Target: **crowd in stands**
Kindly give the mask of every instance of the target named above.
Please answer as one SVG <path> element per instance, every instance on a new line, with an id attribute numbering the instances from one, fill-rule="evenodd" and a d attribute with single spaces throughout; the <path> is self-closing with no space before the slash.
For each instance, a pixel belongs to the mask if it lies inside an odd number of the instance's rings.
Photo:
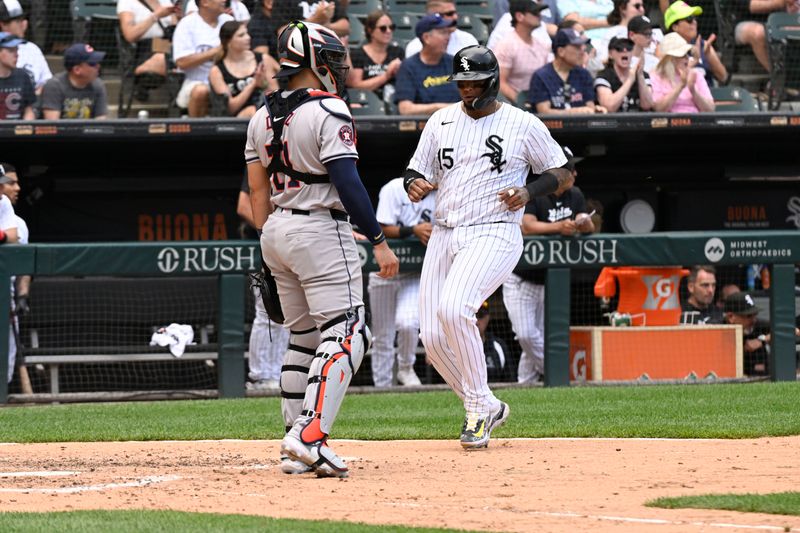
<path id="1" fill-rule="evenodd" d="M 327 25 L 350 46 L 351 71 L 346 83 L 352 90 L 373 91 L 385 104 L 376 114 L 427 115 L 459 98 L 453 83 L 448 81 L 453 55 L 461 48 L 484 41 L 497 55 L 501 70 L 501 97 L 534 112 L 562 114 L 648 111 L 689 113 L 715 111 L 711 87 L 730 84 L 732 74 L 721 60 L 716 34 L 700 35 L 699 21 L 716 15 L 684 1 L 606 0 L 493 0 L 479 4 L 446 0 L 387 1 L 382 10 L 348 12 L 352 0 L 183 0 L 118 0 L 116 9 L 121 38 L 135 47 L 133 62 L 136 100 L 147 101 L 149 91 L 162 85 L 172 73 L 181 79 L 172 104 L 190 117 L 213 115 L 249 117 L 261 103 L 263 92 L 277 89 L 276 37 L 290 20 L 300 19 Z M 103 80 L 98 77 L 103 53 L 78 42 L 64 51 L 64 71 L 53 76 L 38 45 L 28 40 L 28 17 L 18 0 L 0 0 L 0 119 L 102 118 L 108 114 Z M 735 43 L 749 46 L 765 73 L 770 69 L 764 20 L 772 12 L 800 10 L 798 0 L 749 0 L 735 27 Z"/>

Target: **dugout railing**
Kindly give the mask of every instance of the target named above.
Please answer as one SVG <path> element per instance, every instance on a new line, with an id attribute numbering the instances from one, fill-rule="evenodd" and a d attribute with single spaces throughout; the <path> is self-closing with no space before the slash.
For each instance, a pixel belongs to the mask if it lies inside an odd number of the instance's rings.
<path id="1" fill-rule="evenodd" d="M 711 264 L 720 266 L 757 263 L 771 265 L 769 300 L 772 336 L 769 365 L 770 378 L 776 381 L 795 380 L 795 264 L 800 263 L 800 231 L 777 231 L 652 233 L 646 235 L 602 234 L 572 238 L 550 237 L 527 238 L 519 265 L 523 269 L 546 268 L 545 301 L 545 386 L 569 385 L 570 293 L 571 270 L 609 266 L 646 266 Z M 190 276 L 216 277 L 218 290 L 216 337 L 217 388 L 220 397 L 241 397 L 245 394 L 244 371 L 246 346 L 244 340 L 246 273 L 255 270 L 260 263 L 258 243 L 247 241 L 190 241 L 186 242 L 6 245 L 0 248 L 0 279 L 10 279 L 11 275 L 56 276 L 118 276 L 139 278 Z M 401 270 L 415 271 L 421 268 L 425 248 L 416 241 L 391 241 L 392 246 L 401 261 Z M 0 328 L 0 376 L 6 376 L 8 362 L 7 353 L 9 328 Z M 358 244 L 363 267 L 367 271 L 376 270 L 370 245 Z M 0 291 L 0 308 L 10 309 L 10 291 Z M 7 383 L 0 378 L 0 404 L 9 400 Z"/>

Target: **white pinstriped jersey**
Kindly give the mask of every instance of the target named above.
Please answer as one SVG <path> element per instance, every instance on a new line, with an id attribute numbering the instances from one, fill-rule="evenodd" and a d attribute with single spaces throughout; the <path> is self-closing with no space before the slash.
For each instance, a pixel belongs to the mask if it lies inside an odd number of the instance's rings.
<path id="1" fill-rule="evenodd" d="M 321 107 L 321 103 L 333 111 L 350 116 L 346 103 L 340 99 L 332 97 L 326 99 L 307 102 L 295 109 L 285 121 L 282 134 L 285 155 L 292 168 L 301 172 L 322 175 L 328 174 L 325 163 L 342 158 L 358 158 L 353 124 L 331 114 Z M 284 208 L 309 210 L 323 208 L 345 209 L 333 183 L 304 183 L 280 174 L 271 180 L 271 193 L 273 205 Z M 251 119 L 248 126 L 247 139 L 244 155 L 247 164 L 259 159 L 265 168 L 270 162 L 266 149 L 272 141 L 273 131 L 267 124 L 268 115 L 266 106 L 262 106 Z"/>
<path id="2" fill-rule="evenodd" d="M 428 195 L 419 202 L 415 203 L 411 202 L 403 186 L 403 178 L 395 178 L 383 186 L 380 191 L 376 217 L 379 223 L 385 225 L 397 225 L 411 227 L 424 222 L 433 223 L 433 214 L 435 206 L 435 191 Z"/>
<path id="3" fill-rule="evenodd" d="M 510 212 L 504 203 L 498 200 L 497 193 L 512 186 L 524 186 L 529 169 L 538 175 L 549 169 L 563 166 L 567 162 L 562 150 L 541 121 L 534 115 L 504 103 L 496 112 L 476 120 L 470 117 L 463 111 L 461 103 L 455 103 L 436 112 L 427 121 L 416 151 L 407 167 L 420 173 L 438 187 L 435 215 L 436 223 L 451 227 L 497 222 L 521 223 L 523 211 Z"/>

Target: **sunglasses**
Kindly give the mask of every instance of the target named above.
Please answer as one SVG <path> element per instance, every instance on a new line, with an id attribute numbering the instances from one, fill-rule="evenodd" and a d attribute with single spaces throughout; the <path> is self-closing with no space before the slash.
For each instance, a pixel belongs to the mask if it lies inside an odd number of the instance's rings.
<path id="1" fill-rule="evenodd" d="M 396 27 L 396 24 L 391 24 L 389 25 L 384 25 L 378 26 L 375 28 L 381 31 L 381 32 L 386 33 L 390 31 L 395 31 Z"/>
<path id="2" fill-rule="evenodd" d="M 629 52 L 633 50 L 633 47 L 628 45 L 619 45 L 612 48 L 612 50 L 614 50 L 618 52 Z"/>
<path id="3" fill-rule="evenodd" d="M 444 17 L 451 17 L 457 15 L 457 11 L 456 10 L 452 10 L 450 11 L 439 13 Z"/>
<path id="4" fill-rule="evenodd" d="M 696 21 L 696 17 L 693 15 L 683 19 L 681 19 L 687 23 L 691 23 L 690 24 Z"/>

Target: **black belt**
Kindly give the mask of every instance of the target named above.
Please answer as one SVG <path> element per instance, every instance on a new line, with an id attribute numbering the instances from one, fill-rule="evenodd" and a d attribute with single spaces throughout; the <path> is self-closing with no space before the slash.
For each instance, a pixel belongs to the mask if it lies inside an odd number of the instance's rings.
<path id="1" fill-rule="evenodd" d="M 333 219 L 347 222 L 349 218 L 347 213 L 343 211 L 335 209 L 327 209 Z M 289 209 L 280 207 L 283 212 L 288 211 L 293 215 L 298 215 L 309 216 L 312 212 L 308 210 L 296 209 Z"/>

